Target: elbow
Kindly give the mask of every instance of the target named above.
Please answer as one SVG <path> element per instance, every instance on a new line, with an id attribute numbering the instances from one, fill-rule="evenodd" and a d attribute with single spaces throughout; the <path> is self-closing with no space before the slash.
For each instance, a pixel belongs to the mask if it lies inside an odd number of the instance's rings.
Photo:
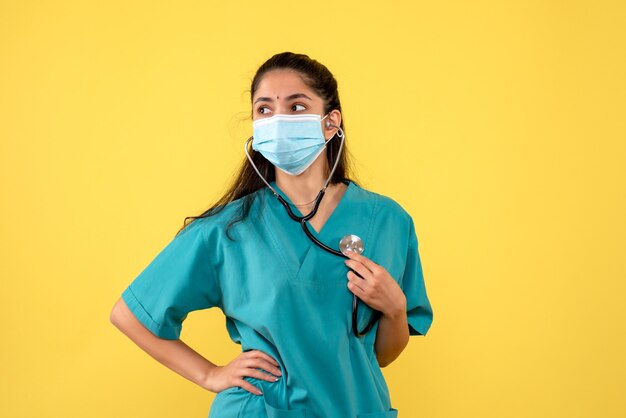
<path id="1" fill-rule="evenodd" d="M 380 368 L 384 368 L 391 364 L 394 361 L 392 360 L 381 360 L 383 361 L 379 361 L 379 364 Z"/>
<path id="2" fill-rule="evenodd" d="M 408 345 L 405 343 L 398 349 L 394 352 L 380 352 L 376 351 L 376 358 L 379 365 L 382 368 L 386 367 L 395 361 L 400 355 L 404 349 Z M 408 344 L 408 338 L 407 341 Z"/>
<path id="3" fill-rule="evenodd" d="M 112 308 L 109 315 L 109 319 L 110 323 L 114 325 L 116 328 L 121 329 L 123 322 L 124 315 L 122 303 L 123 305 L 123 299 L 119 298 L 116 302 Z"/>
<path id="4" fill-rule="evenodd" d="M 395 358 L 393 359 L 376 354 L 376 358 L 380 368 L 385 368 L 395 360 Z"/>
<path id="5" fill-rule="evenodd" d="M 380 358 L 377 357 L 378 362 L 380 367 L 383 368 L 388 366 L 391 364 L 399 357 L 400 353 L 396 353 L 398 354 L 392 357 Z"/>

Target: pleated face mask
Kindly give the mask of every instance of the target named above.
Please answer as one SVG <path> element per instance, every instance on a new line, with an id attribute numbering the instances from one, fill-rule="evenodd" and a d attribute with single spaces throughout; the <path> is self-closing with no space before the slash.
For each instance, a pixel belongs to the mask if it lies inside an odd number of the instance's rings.
<path id="1" fill-rule="evenodd" d="M 305 171 L 315 160 L 325 148 L 327 143 L 322 132 L 321 121 L 326 118 L 328 114 L 322 118 L 317 114 L 289 115 L 277 114 L 271 117 L 255 120 L 253 124 L 253 137 L 252 148 L 260 153 L 276 167 L 291 175 L 298 175 Z"/>

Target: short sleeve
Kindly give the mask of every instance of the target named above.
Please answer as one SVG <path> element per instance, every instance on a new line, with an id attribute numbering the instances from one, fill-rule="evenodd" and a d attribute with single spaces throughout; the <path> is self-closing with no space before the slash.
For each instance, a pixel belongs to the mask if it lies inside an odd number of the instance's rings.
<path id="1" fill-rule="evenodd" d="M 418 242 L 412 218 L 410 222 L 408 248 L 405 268 L 402 281 L 402 288 L 405 294 L 407 301 L 407 316 L 410 335 L 426 335 L 433 321 L 433 311 L 426 291 L 421 262 L 418 250 Z"/>
<path id="2" fill-rule="evenodd" d="M 137 319 L 156 336 L 166 339 L 179 339 L 183 322 L 189 312 L 217 306 L 221 303 L 221 295 L 206 241 L 205 224 L 200 219 L 194 221 L 177 234 L 172 240 L 141 272 L 122 293 L 122 297 Z"/>

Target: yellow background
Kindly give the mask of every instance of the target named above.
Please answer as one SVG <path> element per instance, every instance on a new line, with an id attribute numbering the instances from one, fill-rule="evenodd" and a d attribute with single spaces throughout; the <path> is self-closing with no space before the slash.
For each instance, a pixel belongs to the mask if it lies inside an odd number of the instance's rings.
<path id="1" fill-rule="evenodd" d="M 109 323 L 109 311 L 123 290 L 173 237 L 186 216 L 199 214 L 218 197 L 243 158 L 242 142 L 251 134 L 248 88 L 256 67 L 276 52 L 303 52 L 327 65 L 338 79 L 348 140 L 363 187 L 392 197 L 413 214 L 427 286 L 435 314 L 429 335 L 413 338 L 398 360 L 384 370 L 393 403 L 403 417 L 626 417 L 625 217 L 626 207 L 626 10 L 622 1 L 493 1 L 288 2 L 157 2 L 1 1 L 0 6 L 0 171 L 1 284 L 0 413 L 1 417 L 206 417 L 213 395 L 154 361 Z M 213 362 L 224 365 L 241 351 L 227 336 L 221 310 L 212 309 L 189 314 L 181 338 Z"/>

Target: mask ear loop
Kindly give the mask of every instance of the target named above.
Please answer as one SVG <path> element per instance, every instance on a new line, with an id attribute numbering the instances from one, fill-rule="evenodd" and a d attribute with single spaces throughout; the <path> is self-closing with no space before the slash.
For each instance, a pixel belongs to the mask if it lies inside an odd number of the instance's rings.
<path id="1" fill-rule="evenodd" d="M 337 135 L 341 140 L 339 150 L 337 154 L 336 160 L 330 173 L 326 181 L 322 190 L 326 189 L 335 171 L 340 160 L 340 157 L 344 146 L 345 138 L 342 128 L 338 126 L 328 122 L 326 126 L 336 128 L 338 129 L 337 133 L 327 141 L 326 140 L 325 145 Z"/>

